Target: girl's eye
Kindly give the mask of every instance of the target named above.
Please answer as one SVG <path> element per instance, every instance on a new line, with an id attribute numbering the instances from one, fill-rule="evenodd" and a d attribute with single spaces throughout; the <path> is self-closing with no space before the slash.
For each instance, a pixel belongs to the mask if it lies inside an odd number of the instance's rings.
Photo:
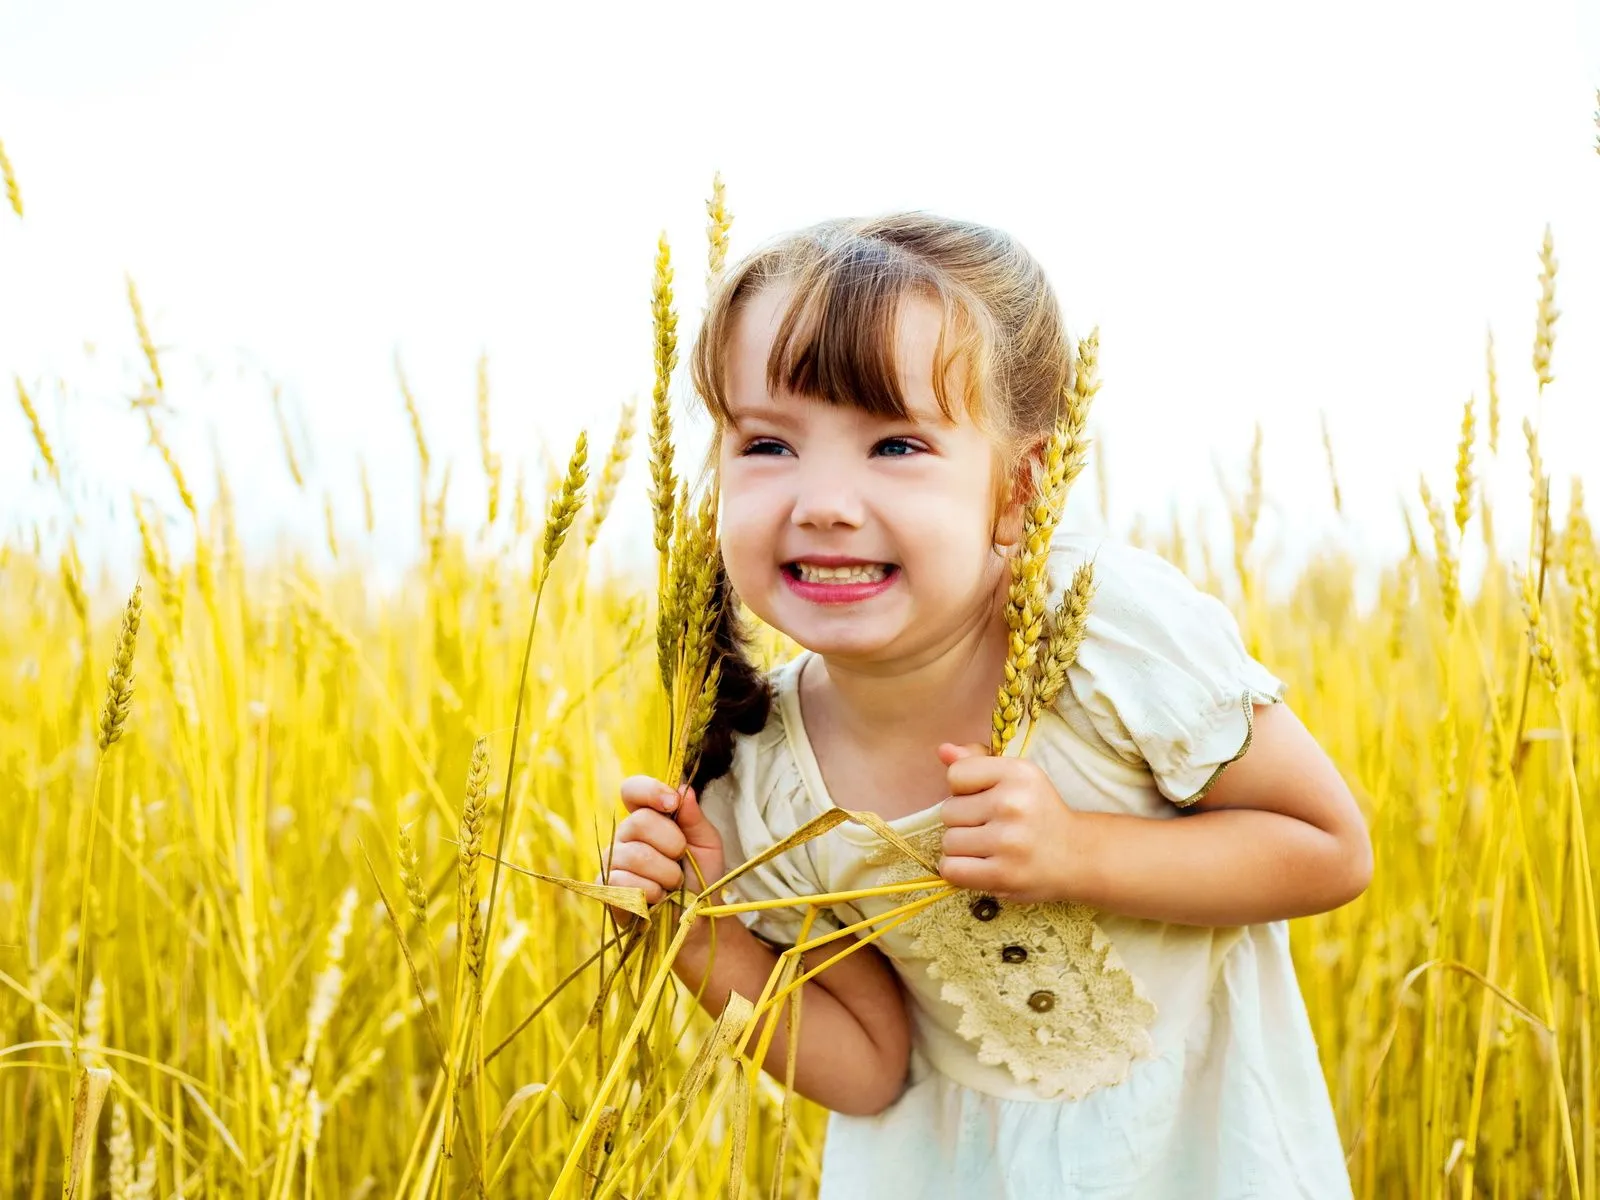
<path id="1" fill-rule="evenodd" d="M 883 440 L 874 447 L 874 451 L 888 457 L 902 457 L 922 452 L 922 447 L 911 440 L 903 437 L 891 437 Z"/>
<path id="2" fill-rule="evenodd" d="M 741 456 L 764 455 L 770 456 L 785 453 L 788 448 L 780 442 L 767 438 L 756 438 L 749 442 L 740 452 Z"/>

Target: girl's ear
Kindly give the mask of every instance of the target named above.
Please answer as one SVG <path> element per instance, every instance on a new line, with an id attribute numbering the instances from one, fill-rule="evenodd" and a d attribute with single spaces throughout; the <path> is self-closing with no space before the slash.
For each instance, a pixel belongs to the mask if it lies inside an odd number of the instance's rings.
<path id="1" fill-rule="evenodd" d="M 1015 465 L 1002 464 L 1002 469 L 1008 471 L 1007 484 L 1002 495 L 994 527 L 993 541 L 997 548 L 1009 548 L 1022 541 L 1025 510 L 1036 492 L 1043 470 L 1043 444 L 1038 444 L 1029 448 Z"/>

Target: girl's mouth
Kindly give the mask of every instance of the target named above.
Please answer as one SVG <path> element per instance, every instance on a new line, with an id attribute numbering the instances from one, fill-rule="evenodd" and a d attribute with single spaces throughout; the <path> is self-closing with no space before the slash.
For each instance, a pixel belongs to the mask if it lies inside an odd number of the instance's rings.
<path id="1" fill-rule="evenodd" d="M 789 562 L 782 565 L 781 572 L 790 590 L 803 599 L 822 604 L 836 604 L 858 602 L 875 596 L 890 588 L 898 577 L 900 568 L 894 563 L 866 563 L 837 566 L 826 566 L 803 562 Z"/>

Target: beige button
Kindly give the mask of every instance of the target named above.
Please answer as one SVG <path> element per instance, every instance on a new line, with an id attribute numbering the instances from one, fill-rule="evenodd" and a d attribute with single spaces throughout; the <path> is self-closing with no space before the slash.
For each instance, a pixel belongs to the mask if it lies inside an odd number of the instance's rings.
<path id="1" fill-rule="evenodd" d="M 1029 996 L 1027 1003 L 1033 1011 L 1041 1013 L 1048 1012 L 1054 1007 L 1055 998 L 1052 992 L 1040 990 L 1035 992 Z"/>
<path id="2" fill-rule="evenodd" d="M 1020 963 L 1025 961 L 1027 957 L 1027 951 L 1025 947 L 1018 945 L 1008 945 L 1002 949 L 1001 956 L 1005 963 Z"/>
<path id="3" fill-rule="evenodd" d="M 970 907 L 971 913 L 976 920 L 987 922 L 993 920 L 1000 912 L 999 902 L 992 897 L 984 896 L 975 900 Z"/>

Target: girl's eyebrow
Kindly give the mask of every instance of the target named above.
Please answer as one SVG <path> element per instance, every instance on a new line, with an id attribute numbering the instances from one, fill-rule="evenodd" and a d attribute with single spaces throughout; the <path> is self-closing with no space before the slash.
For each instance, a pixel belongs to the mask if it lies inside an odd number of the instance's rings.
<path id="1" fill-rule="evenodd" d="M 793 426 L 799 423 L 793 414 L 781 408 L 763 409 L 730 406 L 727 413 L 734 424 L 747 420 L 758 419 L 781 425 Z"/>

